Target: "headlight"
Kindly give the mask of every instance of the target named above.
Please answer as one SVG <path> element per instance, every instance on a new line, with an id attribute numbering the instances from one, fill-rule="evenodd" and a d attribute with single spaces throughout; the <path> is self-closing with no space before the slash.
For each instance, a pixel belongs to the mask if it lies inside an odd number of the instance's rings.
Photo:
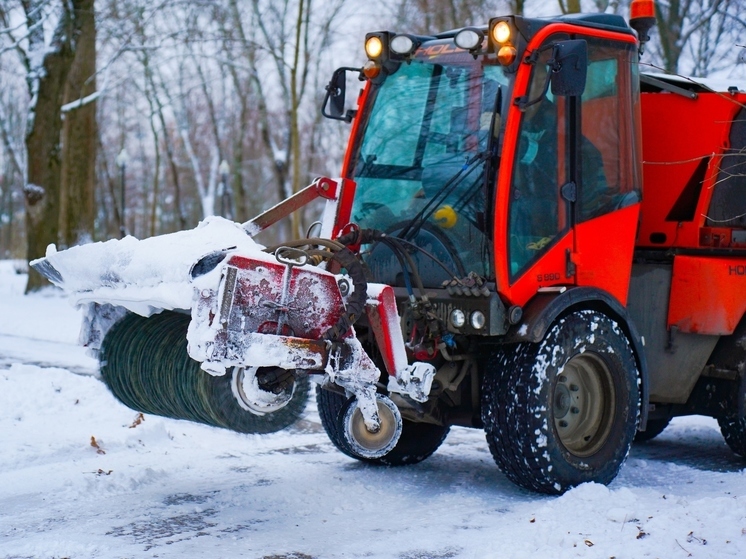
<path id="1" fill-rule="evenodd" d="M 470 323 L 472 327 L 476 330 L 480 330 L 485 327 L 486 322 L 486 318 L 483 312 L 479 311 L 474 311 L 471 315 L 470 319 Z"/>
<path id="2" fill-rule="evenodd" d="M 456 328 L 460 328 L 464 326 L 466 321 L 466 317 L 464 312 L 460 309 L 454 309 L 450 314 L 450 321 L 452 325 Z"/>
<path id="3" fill-rule="evenodd" d="M 383 43 L 380 37 L 376 36 L 370 36 L 365 43 L 365 51 L 369 58 L 374 59 L 381 56 L 383 52 Z"/>
<path id="4" fill-rule="evenodd" d="M 454 41 L 457 47 L 467 50 L 472 50 L 481 46 L 484 36 L 480 30 L 470 28 L 466 28 L 462 30 L 455 36 Z"/>
<path id="5" fill-rule="evenodd" d="M 511 34 L 511 29 L 509 24 L 504 21 L 499 21 L 492 29 L 492 36 L 495 42 L 499 44 L 503 44 L 509 41 Z"/>
<path id="6" fill-rule="evenodd" d="M 396 35 L 391 41 L 390 45 L 390 49 L 395 53 L 401 55 L 407 55 L 411 53 L 415 48 L 415 44 L 412 38 L 406 35 Z"/>

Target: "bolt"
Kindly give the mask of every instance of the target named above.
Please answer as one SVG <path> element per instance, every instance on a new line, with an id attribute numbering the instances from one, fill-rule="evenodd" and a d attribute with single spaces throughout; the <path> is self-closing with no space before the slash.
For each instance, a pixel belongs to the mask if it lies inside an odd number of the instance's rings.
<path id="1" fill-rule="evenodd" d="M 560 420 L 559 422 L 559 426 L 563 428 L 567 427 L 568 425 L 568 423 L 564 420 Z"/>
<path id="2" fill-rule="evenodd" d="M 563 383 L 567 382 L 567 377 L 564 375 L 560 375 L 558 381 L 559 379 L 559 382 Z"/>
<path id="3" fill-rule="evenodd" d="M 570 411 L 571 411 L 572 414 L 576 414 L 580 413 L 580 410 L 576 407 L 572 407 Z"/>
<path id="4" fill-rule="evenodd" d="M 570 385 L 570 390 L 574 392 L 575 392 L 579 391 L 579 387 L 577 385 L 573 384 Z"/>

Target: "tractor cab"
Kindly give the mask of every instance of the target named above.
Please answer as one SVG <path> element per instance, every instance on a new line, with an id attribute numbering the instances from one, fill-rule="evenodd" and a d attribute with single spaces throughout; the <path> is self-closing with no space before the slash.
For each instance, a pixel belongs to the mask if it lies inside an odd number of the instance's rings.
<path id="1" fill-rule="evenodd" d="M 364 255 L 375 281 L 405 287 L 409 274 L 419 274 L 426 288 L 437 288 L 455 278 L 477 277 L 494 287 L 506 304 L 523 306 L 541 289 L 575 285 L 603 287 L 624 305 L 639 211 L 640 187 L 639 98 L 636 39 L 623 17 L 597 14 L 549 19 L 529 19 L 516 16 L 493 18 L 487 28 L 468 28 L 426 37 L 379 32 L 366 36 L 367 62 L 360 75 L 366 82 L 357 112 L 336 117 L 355 120 L 342 175 L 357 184 L 350 220 L 363 229 L 377 229 L 411 247 L 415 270 L 380 243 Z"/>

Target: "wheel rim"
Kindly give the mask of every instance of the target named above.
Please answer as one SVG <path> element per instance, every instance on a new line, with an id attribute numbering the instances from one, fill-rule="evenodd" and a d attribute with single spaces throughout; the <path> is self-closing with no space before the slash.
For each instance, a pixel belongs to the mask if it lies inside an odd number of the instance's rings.
<path id="1" fill-rule="evenodd" d="M 292 398 L 295 391 L 296 384 L 278 393 L 266 391 L 261 388 L 256 377 L 257 367 L 240 367 L 234 369 L 232 375 L 231 389 L 240 407 L 256 415 L 263 415 L 277 411 L 286 406 Z"/>
<path id="2" fill-rule="evenodd" d="M 344 426 L 346 439 L 352 451 L 360 457 L 374 459 L 384 456 L 394 448 L 401 434 L 402 426 L 402 420 L 398 409 L 389 398 L 377 394 L 378 414 L 381 427 L 375 432 L 371 432 L 366 428 L 362 414 L 357 404 L 357 400 L 353 400 L 350 406 L 344 414 Z"/>
<path id="3" fill-rule="evenodd" d="M 610 433 L 615 412 L 615 391 L 610 371 L 600 356 L 587 352 L 575 356 L 569 360 L 557 377 L 552 396 L 552 403 L 555 426 L 561 443 L 569 452 L 578 457 L 588 457 L 597 452 L 606 441 Z"/>

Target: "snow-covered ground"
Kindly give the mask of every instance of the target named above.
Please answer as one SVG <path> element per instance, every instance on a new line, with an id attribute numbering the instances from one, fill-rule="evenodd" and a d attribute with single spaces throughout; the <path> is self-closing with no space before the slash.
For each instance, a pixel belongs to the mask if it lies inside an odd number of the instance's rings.
<path id="1" fill-rule="evenodd" d="M 698 417 L 677 419 L 657 440 L 635 447 L 620 476 L 609 487 L 593 484 L 580 486 L 559 497 L 538 496 L 513 486 L 494 466 L 481 431 L 455 428 L 436 455 L 419 465 L 396 469 L 366 466 L 337 452 L 325 436 L 312 402 L 304 419 L 286 431 L 267 436 L 248 436 L 190 423 L 147 416 L 138 425 L 137 414 L 118 403 L 96 377 L 97 364 L 75 345 L 81 316 L 55 291 L 23 297 L 24 276 L 14 274 L 10 262 L 0 262 L 0 558 L 216 558 L 239 557 L 262 559 L 390 558 L 405 559 L 486 558 L 701 558 L 746 557 L 746 465 L 725 447 L 714 420 Z"/>

